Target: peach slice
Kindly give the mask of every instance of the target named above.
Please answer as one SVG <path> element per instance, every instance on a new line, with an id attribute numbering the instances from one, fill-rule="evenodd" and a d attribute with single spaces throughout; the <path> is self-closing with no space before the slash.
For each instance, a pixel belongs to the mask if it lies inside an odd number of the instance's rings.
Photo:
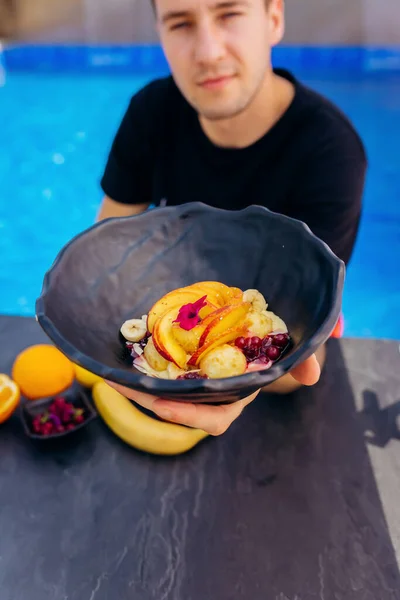
<path id="1" fill-rule="evenodd" d="M 158 353 L 168 361 L 172 362 L 181 369 L 186 369 L 188 356 L 186 352 L 175 338 L 172 332 L 172 326 L 173 322 L 177 317 L 179 311 L 179 307 L 174 307 L 157 319 L 154 325 L 153 333 L 152 337 L 154 345 Z"/>
<path id="2" fill-rule="evenodd" d="M 201 337 L 199 345 L 200 347 L 208 343 L 208 341 L 216 337 L 223 332 L 236 326 L 245 319 L 251 308 L 251 303 L 242 303 L 238 305 L 231 305 L 224 307 L 219 312 L 219 314 L 215 313 L 215 318 L 208 324 Z"/>
<path id="3" fill-rule="evenodd" d="M 186 330 L 180 327 L 180 323 L 173 323 L 172 330 L 173 335 L 178 343 L 190 354 L 194 353 L 199 347 L 200 339 L 208 325 L 213 322 L 218 315 L 225 311 L 225 306 L 218 309 L 210 304 L 208 304 L 200 310 L 199 314 L 202 319 L 195 327 L 190 330 Z"/>
<path id="4" fill-rule="evenodd" d="M 163 316 L 167 311 L 177 306 L 181 307 L 182 306 L 189 303 L 193 303 L 201 298 L 205 294 L 200 291 L 192 290 L 185 288 L 181 288 L 165 295 L 157 302 L 153 306 L 149 311 L 147 321 L 147 328 L 150 333 L 152 333 L 154 328 L 155 323 L 159 317 Z M 214 309 L 214 305 L 212 303 L 212 309 Z"/>
<path id="5" fill-rule="evenodd" d="M 204 357 L 215 348 L 234 341 L 237 337 L 241 337 L 245 332 L 247 328 L 243 325 L 238 325 L 240 326 L 233 327 L 219 334 L 218 336 L 211 339 L 197 350 L 188 361 L 188 364 L 192 366 L 197 366 Z"/>
<path id="6" fill-rule="evenodd" d="M 243 293 L 241 289 L 233 287 L 228 286 L 219 282 L 207 281 L 195 283 L 195 285 L 204 290 L 217 295 L 220 301 L 220 305 L 235 304 L 242 302 L 243 298 Z"/>
<path id="7" fill-rule="evenodd" d="M 243 302 L 243 293 L 241 289 L 233 287 L 232 287 L 228 289 L 227 294 L 227 304 L 239 304 Z"/>
<path id="8" fill-rule="evenodd" d="M 198 329 L 198 326 L 190 330 L 186 330 L 180 327 L 179 323 L 173 323 L 172 328 L 172 334 L 178 343 L 186 352 L 190 354 L 194 353 L 198 349 L 199 345 L 199 341 L 203 331 L 202 329 Z"/>
<path id="9" fill-rule="evenodd" d="M 214 290 L 206 287 L 204 287 L 200 284 L 194 284 L 187 287 L 186 291 L 190 292 L 195 291 L 201 293 L 201 296 L 207 295 L 207 300 L 218 307 L 224 306 L 225 302 L 222 296 Z"/>

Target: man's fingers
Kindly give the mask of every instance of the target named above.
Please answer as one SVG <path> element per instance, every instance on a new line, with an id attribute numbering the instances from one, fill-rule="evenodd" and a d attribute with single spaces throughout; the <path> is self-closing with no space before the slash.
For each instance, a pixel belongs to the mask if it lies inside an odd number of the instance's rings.
<path id="1" fill-rule="evenodd" d="M 211 435 L 216 436 L 223 434 L 229 427 L 233 421 L 239 417 L 245 406 L 255 399 L 259 392 L 258 391 L 250 396 L 232 404 L 216 406 L 217 405 L 198 404 L 165 400 L 140 392 L 135 391 L 120 385 L 113 382 L 106 382 L 112 387 L 125 396 L 129 398 L 148 410 L 152 411 L 162 419 L 205 431 Z"/>
<path id="2" fill-rule="evenodd" d="M 153 402 L 153 411 L 162 418 L 191 427 L 201 429 L 214 436 L 222 435 L 240 415 L 245 407 L 257 397 L 259 390 L 257 392 L 248 397 L 231 404 L 217 406 L 213 405 L 174 402 L 158 399 Z"/>
<path id="3" fill-rule="evenodd" d="M 318 382 L 321 374 L 321 369 L 315 354 L 314 354 L 301 364 L 294 368 L 290 373 L 297 381 L 306 386 L 312 386 Z"/>
<path id="4" fill-rule="evenodd" d="M 141 392 L 136 391 L 118 384 L 111 381 L 107 381 L 105 382 L 117 391 L 124 396 L 130 399 L 147 409 L 152 411 L 152 407 L 155 397 Z"/>
<path id="5" fill-rule="evenodd" d="M 216 436 L 223 434 L 229 427 L 235 419 L 239 417 L 245 405 L 243 400 L 233 403 L 235 404 L 217 406 L 213 405 L 186 403 L 167 401 L 156 399 L 153 404 L 153 411 L 159 416 L 164 419 L 191 427 L 203 430 L 211 435 Z"/>

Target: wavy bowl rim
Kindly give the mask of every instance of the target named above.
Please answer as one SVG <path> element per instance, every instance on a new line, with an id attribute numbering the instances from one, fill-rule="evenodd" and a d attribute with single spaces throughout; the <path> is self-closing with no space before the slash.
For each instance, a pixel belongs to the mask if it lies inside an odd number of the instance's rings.
<path id="1" fill-rule="evenodd" d="M 125 217 L 111 217 L 95 223 L 70 239 L 61 249 L 44 276 L 41 292 L 36 301 L 35 308 L 36 320 L 49 338 L 71 361 L 107 380 L 115 382 L 132 389 L 158 395 L 173 394 L 197 393 L 206 395 L 221 392 L 234 392 L 246 388 L 261 388 L 279 378 L 312 355 L 318 347 L 328 340 L 340 315 L 346 268 L 344 262 L 336 256 L 327 244 L 313 233 L 307 224 L 300 220 L 273 211 L 263 206 L 253 204 L 243 209 L 237 210 L 222 209 L 210 206 L 202 202 L 195 202 L 174 206 L 157 207 L 139 214 Z M 289 224 L 298 231 L 317 247 L 330 266 L 330 277 L 334 295 L 332 305 L 326 317 L 311 337 L 303 342 L 298 348 L 267 369 L 228 378 L 195 380 L 170 380 L 154 378 L 136 371 L 131 371 L 109 367 L 78 350 L 62 335 L 53 322 L 45 313 L 45 300 L 51 286 L 52 279 L 64 257 L 75 243 L 95 231 L 106 227 L 112 222 L 147 219 L 153 210 L 165 214 L 175 212 L 178 218 L 183 215 L 199 211 L 221 214 L 251 215 L 255 214 Z"/>

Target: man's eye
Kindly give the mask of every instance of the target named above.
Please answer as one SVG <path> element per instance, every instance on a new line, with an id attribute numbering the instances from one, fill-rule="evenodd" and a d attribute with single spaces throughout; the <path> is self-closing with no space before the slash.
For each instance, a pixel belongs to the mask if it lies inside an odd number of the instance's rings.
<path id="1" fill-rule="evenodd" d="M 189 23 L 187 22 L 179 22 L 181 23 L 177 23 L 171 26 L 171 31 L 187 28 L 189 25 Z"/>
<path id="2" fill-rule="evenodd" d="M 241 16 L 241 13 L 235 12 L 230 12 L 222 15 L 221 18 L 225 20 L 225 19 L 229 19 L 235 17 Z"/>

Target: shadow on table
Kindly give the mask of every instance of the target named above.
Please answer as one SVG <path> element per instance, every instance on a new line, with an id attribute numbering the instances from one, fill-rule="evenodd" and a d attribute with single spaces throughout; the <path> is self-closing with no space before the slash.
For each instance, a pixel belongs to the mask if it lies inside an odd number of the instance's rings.
<path id="1" fill-rule="evenodd" d="M 192 508 L 186 546 L 186 583 L 182 587 L 184 598 L 249 598 L 271 600 L 351 599 L 392 600 L 400 598 L 400 575 L 364 436 L 366 430 L 373 431 L 369 440 L 384 448 L 390 438 L 399 438 L 396 419 L 399 413 L 399 403 L 388 409 L 379 410 L 377 395 L 370 391 L 364 393 L 364 412 L 360 415 L 357 411 L 339 343 L 330 343 L 328 365 L 321 381 L 316 387 L 299 392 L 288 399 L 277 397 L 259 397 L 234 426 L 225 440 L 217 441 L 197 459 L 204 460 L 199 476 L 193 463 L 190 488 L 201 489 Z M 192 577 L 198 582 L 196 596 L 190 595 Z M 400 473 L 388 471 L 386 477 L 396 477 Z"/>

